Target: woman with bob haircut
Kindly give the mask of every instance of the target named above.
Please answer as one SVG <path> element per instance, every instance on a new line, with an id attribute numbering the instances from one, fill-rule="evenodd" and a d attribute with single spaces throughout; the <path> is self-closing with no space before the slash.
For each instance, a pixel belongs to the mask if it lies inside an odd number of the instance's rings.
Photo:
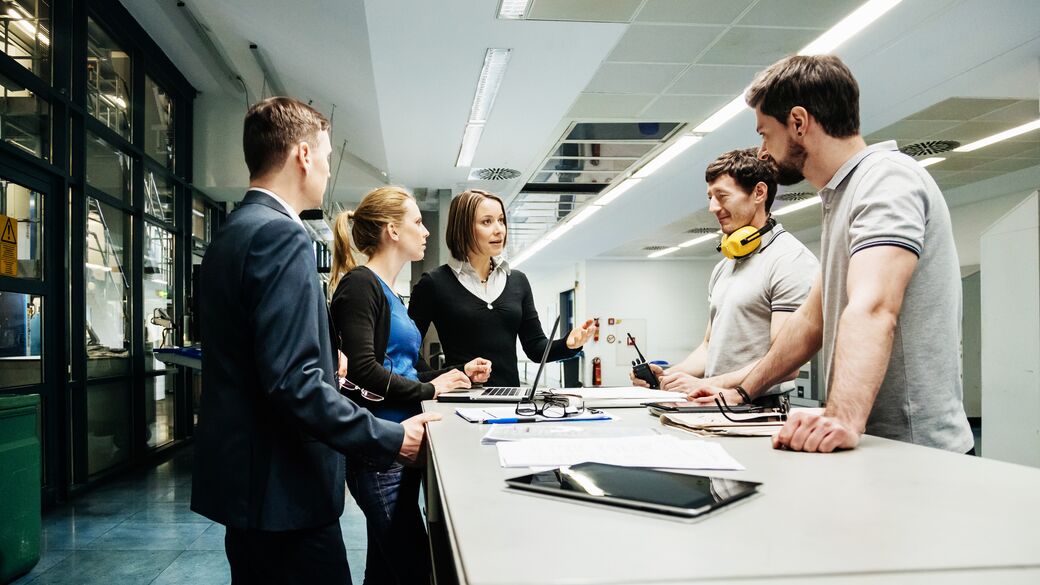
<path id="1" fill-rule="evenodd" d="M 461 364 L 480 356 L 491 360 L 492 370 L 485 386 L 519 386 L 516 346 L 517 340 L 530 360 L 540 362 L 547 342 L 536 310 L 530 283 L 522 272 L 510 269 L 502 255 L 506 245 L 507 225 L 504 204 L 496 194 L 471 188 L 452 199 L 446 225 L 446 240 L 451 256 L 448 263 L 422 275 L 412 291 L 409 314 L 424 337 L 431 323 L 435 324 L 447 363 Z M 596 330 L 592 320 L 587 320 L 563 338 L 552 341 L 547 361 L 556 361 L 574 357 Z"/>
<path id="2" fill-rule="evenodd" d="M 346 377 L 340 383 L 353 400 L 380 418 L 399 422 L 420 412 L 420 403 L 448 390 L 470 387 L 472 381 L 486 381 L 491 363 L 481 358 L 468 359 L 463 371 L 452 368 L 433 372 L 419 357 L 421 334 L 409 316 L 403 301 L 391 287 L 406 263 L 423 259 L 428 233 L 414 198 L 401 187 L 389 186 L 369 191 L 355 210 L 340 214 L 336 222 L 333 265 L 330 279 L 331 311 L 342 353 L 347 357 Z M 396 463 L 387 470 L 374 468 L 362 457 L 347 457 L 346 480 L 350 493 L 366 516 L 368 537 L 365 583 L 369 585 L 388 583 L 424 583 L 429 580 L 430 566 L 428 539 L 418 505 L 421 470 Z M 369 258 L 365 266 L 359 266 L 352 255 L 351 236 L 357 249 Z"/>

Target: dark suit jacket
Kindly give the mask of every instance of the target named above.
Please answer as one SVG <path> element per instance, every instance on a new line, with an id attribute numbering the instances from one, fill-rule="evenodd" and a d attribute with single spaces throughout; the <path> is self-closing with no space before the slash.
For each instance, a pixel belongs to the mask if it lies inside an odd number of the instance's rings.
<path id="1" fill-rule="evenodd" d="M 376 418 L 339 393 L 335 383 L 336 355 L 330 332 L 329 314 L 317 275 L 312 243 L 304 231 L 271 196 L 251 190 L 208 247 L 201 267 L 200 298 L 203 386 L 195 443 L 192 509 L 216 522 L 233 527 L 278 531 L 320 526 L 338 519 L 344 506 L 344 462 L 341 452 L 383 469 L 392 463 L 403 441 L 403 426 Z"/>

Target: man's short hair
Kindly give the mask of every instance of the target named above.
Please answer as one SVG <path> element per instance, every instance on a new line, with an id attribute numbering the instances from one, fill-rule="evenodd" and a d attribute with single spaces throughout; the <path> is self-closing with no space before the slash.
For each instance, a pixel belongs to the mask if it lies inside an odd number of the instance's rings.
<path id="1" fill-rule="evenodd" d="M 328 130 L 330 126 L 328 119 L 315 109 L 297 100 L 287 97 L 272 97 L 253 105 L 246 114 L 243 133 L 243 149 L 251 180 L 259 178 L 282 168 L 292 146 L 302 141 L 310 142 L 314 147 L 319 132 Z"/>
<path id="2" fill-rule="evenodd" d="M 792 107 L 802 106 L 816 119 L 827 134 L 836 138 L 850 137 L 859 134 L 859 87 L 849 68 L 838 57 L 827 55 L 803 56 L 797 55 L 782 59 L 757 75 L 746 93 L 746 101 L 750 107 L 760 109 L 762 113 L 773 117 L 785 125 Z"/>
<path id="3" fill-rule="evenodd" d="M 770 211 L 773 202 L 777 191 L 776 168 L 771 162 L 759 158 L 757 148 L 748 148 L 729 151 L 721 155 L 708 165 L 705 172 L 705 180 L 709 185 L 723 175 L 729 175 L 748 194 L 752 193 L 756 185 L 761 182 L 767 186 L 766 212 Z"/>
<path id="4" fill-rule="evenodd" d="M 477 208 L 484 200 L 490 199 L 496 201 L 501 207 L 504 216 L 506 209 L 501 198 L 494 194 L 480 189 L 470 189 L 461 193 L 452 200 L 449 209 L 445 235 L 447 245 L 453 258 L 460 261 L 467 261 L 469 253 L 477 251 L 477 246 L 475 240 L 475 220 Z M 503 235 L 503 248 L 507 243 L 508 223 L 506 223 L 506 231 Z"/>

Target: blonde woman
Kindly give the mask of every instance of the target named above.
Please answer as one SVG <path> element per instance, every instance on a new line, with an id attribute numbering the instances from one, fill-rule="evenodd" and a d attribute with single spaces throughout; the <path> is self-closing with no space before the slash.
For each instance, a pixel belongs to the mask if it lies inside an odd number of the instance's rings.
<path id="1" fill-rule="evenodd" d="M 350 397 L 378 417 L 399 422 L 420 412 L 420 402 L 445 391 L 469 387 L 472 381 L 485 382 L 492 368 L 489 361 L 478 357 L 465 364 L 463 372 L 456 368 L 432 372 L 419 357 L 421 337 L 401 298 L 391 288 L 406 263 L 423 259 L 428 233 L 414 199 L 401 187 L 389 186 L 376 189 L 367 194 L 355 210 L 337 217 L 334 256 L 330 285 L 332 293 L 331 309 L 341 349 L 347 358 L 346 388 Z M 385 472 L 368 465 L 364 457 L 347 457 L 347 484 L 350 492 L 367 517 L 368 545 L 365 584 L 420 583 L 429 581 L 430 560 L 425 527 L 417 505 L 421 471 L 396 465 Z M 364 266 L 357 266 L 350 240 L 369 259 Z"/>

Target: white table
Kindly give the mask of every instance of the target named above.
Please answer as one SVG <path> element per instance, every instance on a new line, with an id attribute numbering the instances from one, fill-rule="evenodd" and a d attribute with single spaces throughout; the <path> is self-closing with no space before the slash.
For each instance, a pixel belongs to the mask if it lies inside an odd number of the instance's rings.
<path id="1" fill-rule="evenodd" d="M 772 450 L 767 438 L 717 439 L 748 469 L 708 474 L 764 482 L 759 495 L 692 522 L 557 499 L 506 489 L 503 479 L 524 474 L 523 470 L 499 468 L 496 447 L 479 445 L 489 426 L 468 423 L 454 414 L 455 405 L 424 402 L 424 410 L 442 413 L 445 420 L 429 425 L 428 511 L 438 582 L 496 585 L 529 583 L 592 584 L 651 583 L 923 583 L 1040 583 L 1040 470 L 866 436 L 857 450 L 831 454 L 809 454 Z M 617 409 L 610 412 L 623 418 L 616 421 L 566 424 L 660 426 L 644 409 Z M 697 439 L 678 430 L 665 429 L 670 434 Z"/>

